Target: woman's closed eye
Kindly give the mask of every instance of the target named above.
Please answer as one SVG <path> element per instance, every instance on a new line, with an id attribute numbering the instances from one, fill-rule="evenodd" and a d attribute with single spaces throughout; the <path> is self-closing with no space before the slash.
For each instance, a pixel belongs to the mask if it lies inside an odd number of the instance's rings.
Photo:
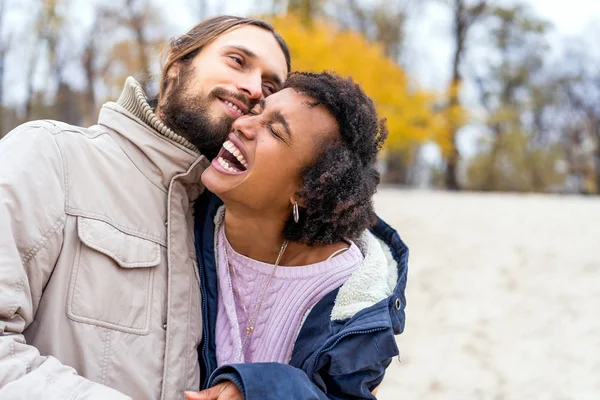
<path id="1" fill-rule="evenodd" d="M 274 128 L 272 124 L 268 124 L 268 126 L 272 134 L 278 139 L 285 142 L 283 139 L 282 135 L 280 134 L 278 130 Z"/>

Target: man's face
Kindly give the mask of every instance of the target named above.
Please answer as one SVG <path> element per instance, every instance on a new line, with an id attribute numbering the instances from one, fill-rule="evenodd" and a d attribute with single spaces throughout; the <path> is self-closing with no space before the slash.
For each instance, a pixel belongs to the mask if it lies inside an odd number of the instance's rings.
<path id="1" fill-rule="evenodd" d="M 172 129 L 185 137 L 198 147 L 203 154 L 210 158 L 214 157 L 230 131 L 233 121 L 240 116 L 247 114 L 259 100 L 279 90 L 287 74 L 287 66 L 285 57 L 278 43 L 271 32 L 254 26 L 242 26 L 228 31 L 203 48 L 191 61 L 175 63 L 168 73 L 169 84 L 163 99 L 158 102 L 157 115 Z"/>

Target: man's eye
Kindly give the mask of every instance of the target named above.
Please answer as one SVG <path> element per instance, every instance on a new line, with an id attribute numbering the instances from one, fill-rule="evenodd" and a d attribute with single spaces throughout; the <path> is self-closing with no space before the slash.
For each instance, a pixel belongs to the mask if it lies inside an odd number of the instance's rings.
<path id="1" fill-rule="evenodd" d="M 243 65 L 243 59 L 241 57 L 235 56 L 230 56 L 231 59 L 235 62 L 241 66 Z"/>
<path id="2" fill-rule="evenodd" d="M 271 94 L 275 93 L 275 89 L 273 87 L 266 85 L 264 87 L 263 85 L 264 91 L 265 96 L 271 95 Z"/>

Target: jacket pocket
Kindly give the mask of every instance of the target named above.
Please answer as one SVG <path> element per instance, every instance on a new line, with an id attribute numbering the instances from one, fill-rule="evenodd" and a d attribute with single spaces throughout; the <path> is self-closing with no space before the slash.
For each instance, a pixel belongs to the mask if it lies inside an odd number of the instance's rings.
<path id="1" fill-rule="evenodd" d="M 161 249 L 159 244 L 121 231 L 106 222 L 82 217 L 77 217 L 78 236 L 80 240 L 71 273 L 67 303 L 67 316 L 76 321 L 95 325 L 128 333 L 144 335 L 149 333 L 155 269 L 161 260 Z"/>

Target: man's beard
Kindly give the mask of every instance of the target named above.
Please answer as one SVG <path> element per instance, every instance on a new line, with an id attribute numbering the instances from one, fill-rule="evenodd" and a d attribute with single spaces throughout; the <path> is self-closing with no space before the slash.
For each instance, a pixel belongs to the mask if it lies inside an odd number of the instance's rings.
<path id="1" fill-rule="evenodd" d="M 208 95 L 186 93 L 187 84 L 191 77 L 191 68 L 181 71 L 179 78 L 175 80 L 172 87 L 168 92 L 164 103 L 161 107 L 160 117 L 167 126 L 184 137 L 198 148 L 202 154 L 211 159 L 216 156 L 231 130 L 234 119 L 226 114 L 215 120 L 209 115 L 211 102 L 220 101 L 219 98 L 234 98 L 247 104 L 247 99 L 239 94 L 233 93 L 219 87 L 214 88 Z"/>

